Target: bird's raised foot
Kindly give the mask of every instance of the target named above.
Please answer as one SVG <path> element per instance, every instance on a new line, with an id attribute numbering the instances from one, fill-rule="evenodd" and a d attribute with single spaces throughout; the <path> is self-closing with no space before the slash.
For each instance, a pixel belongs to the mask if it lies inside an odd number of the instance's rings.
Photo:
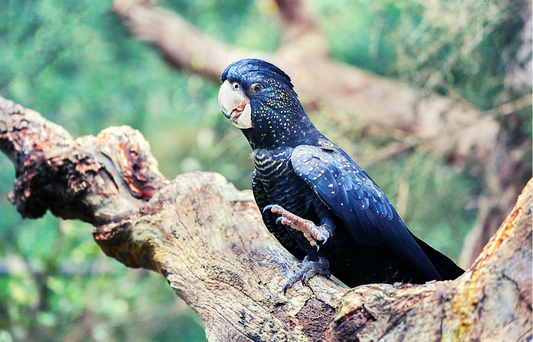
<path id="1" fill-rule="evenodd" d="M 264 207 L 263 212 L 267 210 L 271 210 L 271 212 L 279 214 L 280 216 L 276 221 L 276 223 L 280 223 L 289 226 L 294 229 L 302 232 L 304 236 L 309 242 L 311 246 L 317 246 L 317 252 L 320 248 L 317 242 L 322 241 L 322 244 L 326 243 L 330 236 L 330 232 L 322 226 L 317 226 L 311 221 L 300 217 L 288 211 L 279 205 L 268 205 Z"/>
<path id="2" fill-rule="evenodd" d="M 329 278 L 330 274 L 329 265 L 329 261 L 323 257 L 319 257 L 319 261 L 312 261 L 308 255 L 307 255 L 302 262 L 302 269 L 289 279 L 283 290 L 285 295 L 290 287 L 298 281 L 301 280 L 303 284 L 307 286 L 310 279 L 316 275 L 323 275 Z"/>

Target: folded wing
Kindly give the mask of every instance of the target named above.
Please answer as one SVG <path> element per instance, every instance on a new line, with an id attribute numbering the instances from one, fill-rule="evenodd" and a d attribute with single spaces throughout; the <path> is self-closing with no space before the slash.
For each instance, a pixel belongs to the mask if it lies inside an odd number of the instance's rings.
<path id="1" fill-rule="evenodd" d="M 294 149 L 291 158 L 291 162 L 296 174 L 306 182 L 329 208 L 344 224 L 351 234 L 358 242 L 370 245 L 379 246 L 403 262 L 411 266 L 416 273 L 424 279 L 442 279 L 435 267 L 417 243 L 391 204 L 382 191 L 370 177 L 347 155 L 338 146 L 336 150 L 307 145 L 300 145 Z"/>

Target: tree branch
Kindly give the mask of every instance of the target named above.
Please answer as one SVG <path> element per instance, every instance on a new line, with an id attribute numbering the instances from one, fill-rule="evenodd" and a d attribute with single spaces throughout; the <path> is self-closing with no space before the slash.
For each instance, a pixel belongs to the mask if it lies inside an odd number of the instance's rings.
<path id="1" fill-rule="evenodd" d="M 528 184 L 513 211 L 470 269 L 456 281 L 432 282 L 420 286 L 373 284 L 349 290 L 324 277 L 313 277 L 308 287 L 297 284 L 284 295 L 282 289 L 286 279 L 297 271 L 298 263 L 267 231 L 249 192 L 239 192 L 220 175 L 206 172 L 184 174 L 169 182 L 163 180 L 147 143 L 139 132 L 127 127 L 108 128 L 95 137 L 88 136 L 73 140 L 63 128 L 44 119 L 37 113 L 0 97 L 0 148 L 14 163 L 17 175 L 11 200 L 24 217 L 40 217 L 48 208 L 56 215 L 66 218 L 79 218 L 94 225 L 93 237 L 105 253 L 130 267 L 142 267 L 161 273 L 180 297 L 199 314 L 205 324 L 207 337 L 211 341 L 269 341 L 273 340 L 324 341 L 410 340 L 472 340 L 494 341 L 507 340 L 525 341 L 531 338 L 531 215 L 532 182 Z"/>
<path id="2" fill-rule="evenodd" d="M 462 100 L 435 95 L 423 97 L 407 86 L 335 61 L 328 56 L 327 42 L 314 16 L 302 0 L 281 0 L 277 2 L 284 27 L 282 44 L 277 52 L 272 55 L 256 51 L 251 51 L 231 46 L 201 32 L 177 14 L 142 0 L 114 0 L 113 11 L 122 18 L 132 33 L 141 39 L 156 46 L 170 61 L 180 68 L 201 74 L 217 82 L 226 66 L 238 59 L 248 57 L 259 57 L 269 60 L 278 65 L 290 75 L 302 102 L 312 108 L 334 110 L 336 114 L 330 118 L 343 127 L 355 119 L 362 124 L 375 124 L 402 129 L 422 142 L 437 154 L 445 154 L 451 149 L 457 154 L 453 161 L 464 162 L 461 158 L 467 155 L 482 160 L 488 160 L 495 141 L 499 126 L 491 117 L 484 117 L 474 108 Z"/>

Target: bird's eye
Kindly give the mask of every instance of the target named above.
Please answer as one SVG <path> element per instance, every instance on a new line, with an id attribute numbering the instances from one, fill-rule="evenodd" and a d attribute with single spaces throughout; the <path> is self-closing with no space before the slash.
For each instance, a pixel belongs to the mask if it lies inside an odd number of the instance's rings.
<path id="1" fill-rule="evenodd" d="M 241 86 L 237 83 L 235 81 L 232 85 L 232 87 L 234 90 L 238 90 L 240 87 Z"/>
<path id="2" fill-rule="evenodd" d="M 257 93 L 263 89 L 262 85 L 258 83 L 254 83 L 256 84 L 252 84 L 251 89 L 254 93 Z"/>

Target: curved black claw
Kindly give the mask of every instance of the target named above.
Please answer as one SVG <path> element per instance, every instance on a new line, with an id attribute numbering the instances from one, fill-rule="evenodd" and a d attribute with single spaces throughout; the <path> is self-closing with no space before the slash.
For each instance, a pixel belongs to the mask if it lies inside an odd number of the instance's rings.
<path id="1" fill-rule="evenodd" d="M 268 210 L 272 209 L 275 205 L 270 204 L 270 205 L 265 206 L 262 211 L 264 213 Z"/>
<path id="2" fill-rule="evenodd" d="M 303 284 L 307 286 L 310 279 L 316 275 L 323 275 L 329 278 L 330 274 L 329 265 L 329 261 L 323 257 L 319 257 L 319 261 L 314 261 L 310 259 L 309 255 L 307 255 L 302 262 L 302 268 L 293 276 L 289 279 L 283 290 L 283 292 L 285 295 L 289 288 L 298 281 L 301 280 Z"/>

